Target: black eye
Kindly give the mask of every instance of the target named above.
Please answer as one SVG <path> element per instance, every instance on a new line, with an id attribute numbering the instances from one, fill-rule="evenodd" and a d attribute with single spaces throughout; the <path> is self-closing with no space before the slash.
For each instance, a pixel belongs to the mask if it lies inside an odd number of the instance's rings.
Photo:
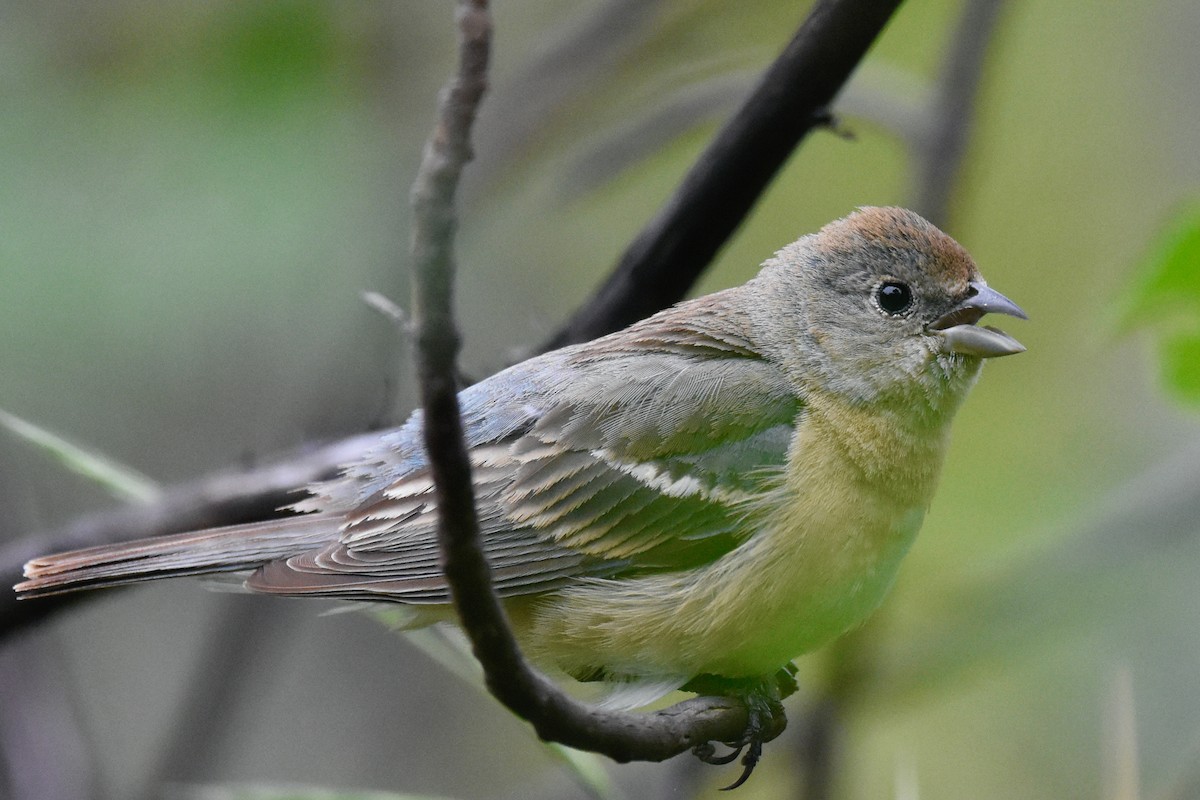
<path id="1" fill-rule="evenodd" d="M 912 291 L 907 284 L 897 281 L 887 281 L 878 287 L 875 294 L 876 301 L 880 309 L 887 314 L 894 316 L 900 315 L 912 305 L 913 301 Z"/>

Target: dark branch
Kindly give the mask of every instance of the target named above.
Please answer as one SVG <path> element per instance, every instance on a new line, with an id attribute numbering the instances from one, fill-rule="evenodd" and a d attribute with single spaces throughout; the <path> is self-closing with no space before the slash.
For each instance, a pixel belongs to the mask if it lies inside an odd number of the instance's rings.
<path id="1" fill-rule="evenodd" d="M 902 0 L 819 0 L 788 46 L 762 77 L 754 92 L 699 158 L 673 196 L 624 253 L 613 273 L 542 349 L 551 349 L 590 339 L 618 330 L 682 299 L 691 286 L 744 219 L 781 166 L 808 132 L 827 121 L 827 109 Z"/>
<path id="2" fill-rule="evenodd" d="M 542 738 L 602 753 L 619 761 L 665 759 L 711 740 L 738 740 L 749 722 L 746 706 L 736 700 L 701 697 L 651 715 L 607 713 L 577 703 L 533 670 L 522 657 L 492 586 L 490 569 L 480 547 L 469 461 L 460 419 L 454 375 L 459 339 L 452 317 L 453 237 L 456 225 L 454 198 L 462 167 L 470 156 L 469 131 L 485 88 L 490 32 L 486 0 L 461 0 L 459 15 L 461 42 L 459 70 L 443 94 L 439 118 L 414 186 L 413 270 L 425 441 L 436 489 L 444 573 L 451 588 L 456 610 L 485 672 L 488 687 L 510 710 L 531 722 Z M 771 735 L 782 729 L 783 719 L 776 719 Z"/>

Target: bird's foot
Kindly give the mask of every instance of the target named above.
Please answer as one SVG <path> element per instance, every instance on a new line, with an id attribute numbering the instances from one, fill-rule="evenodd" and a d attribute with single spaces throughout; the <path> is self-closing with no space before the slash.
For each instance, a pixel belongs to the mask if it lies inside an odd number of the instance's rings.
<path id="1" fill-rule="evenodd" d="M 737 697 L 745 703 L 748 714 L 747 726 L 740 739 L 722 743 L 733 749 L 728 754 L 717 755 L 714 743 L 706 742 L 693 748 L 693 754 L 704 763 L 718 765 L 728 764 L 741 757 L 742 773 L 734 782 L 721 790 L 726 791 L 738 788 L 748 780 L 761 758 L 764 743 L 775 735 L 784 715 L 781 700 L 796 691 L 795 666 L 790 664 L 769 679 L 733 680 L 711 675 L 699 676 L 688 683 L 685 690 L 701 693 Z"/>

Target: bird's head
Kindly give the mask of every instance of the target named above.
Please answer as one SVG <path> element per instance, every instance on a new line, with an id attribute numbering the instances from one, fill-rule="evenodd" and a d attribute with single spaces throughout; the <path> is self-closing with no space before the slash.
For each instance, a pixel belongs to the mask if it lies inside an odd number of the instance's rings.
<path id="1" fill-rule="evenodd" d="M 774 356 L 801 389 L 835 394 L 852 403 L 917 403 L 935 410 L 954 410 L 979 372 L 982 359 L 1019 353 L 1026 349 L 1006 333 L 978 323 L 988 312 L 1026 318 L 1023 310 L 988 286 L 966 250 L 922 217 L 905 209 L 866 207 L 780 250 L 752 284 L 754 326 L 772 342 Z"/>

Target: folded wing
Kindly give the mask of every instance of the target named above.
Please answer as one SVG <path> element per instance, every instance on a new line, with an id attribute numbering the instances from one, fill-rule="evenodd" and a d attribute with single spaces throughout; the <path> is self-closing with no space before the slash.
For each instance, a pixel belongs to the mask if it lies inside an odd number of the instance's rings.
<path id="1" fill-rule="evenodd" d="M 735 341 L 672 327 L 659 336 L 645 326 L 625 332 L 624 338 L 553 353 L 515 367 L 465 391 L 460 397 L 467 428 L 483 544 L 501 596 L 548 592 L 577 577 L 621 575 L 686 568 L 718 558 L 754 532 L 746 504 L 784 465 L 801 403 L 775 367 Z M 438 566 L 435 494 L 422 456 L 393 446 L 390 457 L 406 458 L 412 469 L 366 497 L 346 516 L 337 543 L 264 566 L 247 583 L 254 590 L 287 594 L 311 594 L 417 603 L 446 603 L 449 595 Z M 346 484 L 325 490 L 328 497 L 345 496 L 351 489 Z M 412 421 L 410 437 L 420 434 Z"/>

